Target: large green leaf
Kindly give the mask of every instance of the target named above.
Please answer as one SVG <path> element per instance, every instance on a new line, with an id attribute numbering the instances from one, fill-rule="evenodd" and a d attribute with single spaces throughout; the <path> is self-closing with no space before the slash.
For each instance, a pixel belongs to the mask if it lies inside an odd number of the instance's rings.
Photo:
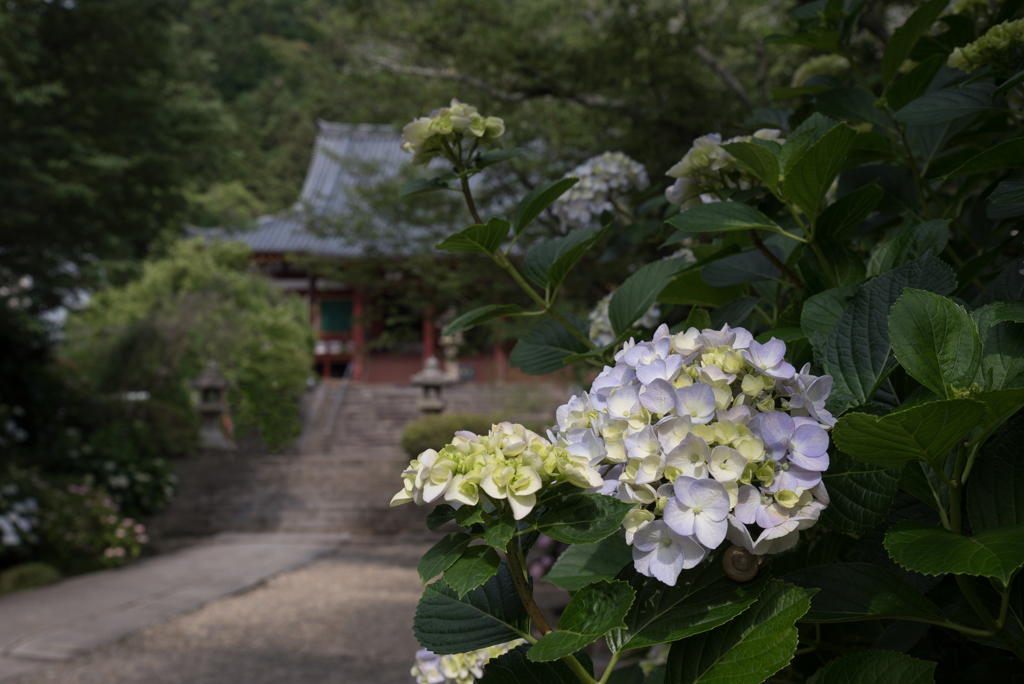
<path id="1" fill-rule="evenodd" d="M 559 618 L 556 630 L 544 636 L 530 649 L 528 656 L 530 660 L 539 662 L 556 660 L 570 654 L 592 643 L 611 630 L 625 628 L 624 619 L 635 597 L 635 591 L 626 581 L 601 581 L 584 586 L 575 594 Z"/>
<path id="2" fill-rule="evenodd" d="M 513 214 L 512 226 L 517 236 L 550 205 L 577 183 L 579 179 L 573 178 L 564 178 L 547 185 L 537 186 L 524 197 L 517 206 Z"/>
<path id="3" fill-rule="evenodd" d="M 490 661 L 485 665 L 483 677 L 478 680 L 479 684 L 579 684 L 579 677 L 563 662 L 532 662 L 528 657 L 530 646 L 524 644 Z M 585 652 L 580 652 L 575 656 L 589 673 L 593 675 L 593 664 Z"/>
<path id="4" fill-rule="evenodd" d="M 782 228 L 775 222 L 753 207 L 742 203 L 726 201 L 700 205 L 686 210 L 669 219 L 668 223 L 680 230 L 688 233 L 721 232 L 754 229 L 762 229 L 781 232 Z"/>
<path id="5" fill-rule="evenodd" d="M 620 535 L 611 535 L 598 542 L 588 544 L 572 545 L 563 551 L 543 579 L 570 591 L 575 591 L 593 582 L 612 579 L 627 565 L 633 562 L 630 547 Z"/>
<path id="6" fill-rule="evenodd" d="M 528 151 L 523 148 L 509 148 L 507 149 L 498 149 L 479 154 L 473 159 L 472 166 L 478 169 L 482 169 L 503 161 L 521 156 Z"/>
<path id="7" fill-rule="evenodd" d="M 513 316 L 523 313 L 522 308 L 518 305 L 512 304 L 500 305 L 493 304 L 479 307 L 458 317 L 444 329 L 442 335 L 449 335 L 470 329 L 488 321 L 507 316 Z"/>
<path id="8" fill-rule="evenodd" d="M 872 528 L 885 518 L 899 485 L 902 468 L 887 468 L 855 461 L 844 453 L 838 452 L 831 456 L 831 464 L 822 477 L 830 498 L 829 506 L 822 512 L 819 522 L 823 527 L 840 532 L 859 534 Z"/>
<path id="9" fill-rule="evenodd" d="M 917 521 L 906 521 L 893 526 L 886 534 L 884 544 L 891 558 L 898 564 L 906 569 L 928 575 L 939 575 L 948 573 L 980 576 L 999 579 L 1005 587 L 1014 572 L 1024 565 L 1024 523 L 990 528 L 969 537 L 963 536 L 948 530 Z"/>
<path id="10" fill-rule="evenodd" d="M 405 184 L 400 188 L 399 197 L 403 199 L 412 196 L 434 191 L 448 189 L 448 182 L 456 178 L 456 174 L 447 174 L 429 179 L 419 179 Z"/>
<path id="11" fill-rule="evenodd" d="M 949 174 L 947 178 L 954 178 L 1008 168 L 1018 168 L 1024 166 L 1024 137 L 1017 137 L 998 144 L 975 156 Z"/>
<path id="12" fill-rule="evenodd" d="M 787 173 L 790 166 L 812 145 L 818 141 L 839 123 L 834 120 L 815 112 L 791 132 L 781 150 L 779 156 L 780 167 Z M 823 89 L 829 89 L 826 85 Z M 823 92 L 819 90 L 815 92 Z"/>
<path id="13" fill-rule="evenodd" d="M 982 112 L 992 107 L 991 102 L 992 85 L 988 83 L 975 82 L 955 88 L 949 88 L 930 92 L 911 102 L 895 113 L 895 117 L 903 123 L 912 124 L 926 124 L 941 123 Z"/>
<path id="14" fill-rule="evenodd" d="M 659 295 L 686 262 L 683 258 L 654 261 L 642 267 L 634 273 L 614 292 L 609 305 L 609 317 L 614 333 L 618 335 L 632 326 L 655 302 Z"/>
<path id="15" fill-rule="evenodd" d="M 547 509 L 539 518 L 536 526 L 538 531 L 556 540 L 571 544 L 585 544 L 599 541 L 618 531 L 625 516 L 635 505 L 610 496 L 584 493 L 578 490 L 574 492 L 561 493 L 544 502 Z"/>
<path id="16" fill-rule="evenodd" d="M 807 684 L 933 684 L 936 663 L 917 659 L 901 653 L 870 650 L 840 657 L 828 663 L 807 680 Z"/>
<path id="17" fill-rule="evenodd" d="M 531 280 L 541 287 L 557 288 L 571 269 L 604 233 L 599 228 L 577 228 L 564 237 L 556 239 L 543 239 L 538 241 L 525 256 L 523 264 L 523 272 Z"/>
<path id="18" fill-rule="evenodd" d="M 920 257 L 930 250 L 936 256 L 942 252 L 949 239 L 949 221 L 934 220 L 904 230 L 891 239 L 881 244 L 873 250 L 867 266 L 867 277 L 874 277 Z"/>
<path id="19" fill-rule="evenodd" d="M 798 643 L 798 634 L 795 624 L 808 610 L 813 593 L 773 579 L 754 605 L 735 619 L 712 630 L 687 638 L 672 645 L 666 667 L 665 684 L 693 684 L 726 681 L 730 684 L 760 684 L 785 667 L 792 658 Z"/>
<path id="20" fill-rule="evenodd" d="M 884 467 L 897 467 L 916 460 L 927 461 L 934 469 L 941 470 L 950 449 L 985 417 L 985 408 L 982 403 L 968 399 L 955 399 L 938 401 L 910 407 L 881 417 L 863 413 L 849 413 L 840 418 L 834 430 L 834 439 L 839 448 L 856 460 Z"/>
<path id="21" fill-rule="evenodd" d="M 588 350 L 581 340 L 571 334 L 557 321 L 550 319 L 539 324 L 517 342 L 509 358 L 510 366 L 522 368 L 523 372 L 532 375 L 542 375 L 556 371 L 563 367 L 566 358 L 572 355 L 583 353 Z M 568 314 L 566 317 L 585 337 L 587 328 L 585 324 Z"/>
<path id="22" fill-rule="evenodd" d="M 984 446 L 969 477 L 967 487 L 967 509 L 971 528 L 976 532 L 1007 525 L 1024 524 L 1024 460 L 1020 459 L 1021 447 L 1024 442 L 1024 420 L 1017 420 L 1004 432 Z"/>
<path id="23" fill-rule="evenodd" d="M 786 166 L 783 184 L 783 195 L 798 205 L 809 217 L 818 217 L 821 202 L 833 181 L 841 169 L 857 133 L 844 122 L 833 128 L 807 149 L 800 157 L 790 161 Z"/>
<path id="24" fill-rule="evenodd" d="M 779 181 L 780 171 L 778 160 L 776 156 L 770 149 L 752 142 L 738 142 L 724 145 L 724 149 L 736 159 L 739 163 L 764 182 L 773 193 L 777 191 Z"/>
<path id="25" fill-rule="evenodd" d="M 497 574 L 478 587 L 461 597 L 443 581 L 437 581 L 427 586 L 417 608 L 413 624 L 414 634 L 421 645 L 437 654 L 462 653 L 510 641 L 529 634 L 530 619 L 517 593 L 507 564 L 502 562 Z"/>
<path id="26" fill-rule="evenodd" d="M 467 549 L 472 539 L 469 535 L 461 532 L 456 532 L 448 534 L 427 551 L 418 563 L 417 570 L 419 575 L 424 583 L 448 569 Z"/>
<path id="27" fill-rule="evenodd" d="M 877 99 L 875 95 L 861 88 L 852 87 L 850 88 L 838 88 L 818 94 L 815 98 L 815 108 L 824 115 L 838 119 L 848 119 L 867 122 L 884 127 L 891 127 L 891 122 L 882 111 L 874 106 Z"/>
<path id="28" fill-rule="evenodd" d="M 860 284 L 853 284 L 827 290 L 811 297 L 805 302 L 801 312 L 800 322 L 801 328 L 814 349 L 816 358 L 822 363 L 827 343 L 833 329 L 842 317 L 860 288 Z"/>
<path id="29" fill-rule="evenodd" d="M 907 288 L 891 309 L 888 320 L 888 327 L 894 355 L 908 373 L 938 396 L 951 399 L 970 389 L 980 368 L 982 356 L 982 344 L 975 323 L 965 309 L 945 297 L 921 290 Z"/>
<path id="30" fill-rule="evenodd" d="M 440 243 L 436 245 L 436 249 L 458 253 L 475 253 L 491 255 L 502 243 L 508 235 L 509 223 L 501 218 L 493 217 L 485 224 L 478 224 L 471 226 L 460 232 L 446 238 Z"/>
<path id="31" fill-rule="evenodd" d="M 981 424 L 981 433 L 987 435 L 998 427 L 1024 406 L 1024 386 L 1006 389 L 986 391 L 973 394 L 971 398 L 982 403 L 985 407 L 986 411 L 984 419 Z"/>
<path id="32" fill-rule="evenodd" d="M 912 287 L 946 295 L 956 287 L 955 279 L 950 268 L 933 256 L 927 255 L 870 280 L 862 286 L 830 333 L 822 359 L 825 371 L 834 378 L 834 393 L 851 396 L 854 404 L 867 403 L 884 380 L 895 367 L 897 361 L 892 357 L 887 328 L 888 311 L 905 288 Z"/>
<path id="33" fill-rule="evenodd" d="M 501 560 L 496 551 L 488 546 L 470 546 L 445 572 L 443 578 L 446 584 L 454 590 L 460 597 L 470 590 L 479 586 L 496 574 L 501 564 Z"/>
<path id="34" fill-rule="evenodd" d="M 678 275 L 662 289 L 658 296 L 657 302 L 668 304 L 689 305 L 716 308 L 745 295 L 748 291 L 746 284 L 738 284 L 721 287 L 708 284 L 702 279 L 702 270 L 688 270 Z"/>
<path id="35" fill-rule="evenodd" d="M 997 322 L 998 313 L 1001 303 L 994 303 L 975 310 L 971 315 L 977 326 L 982 346 L 982 358 L 975 382 L 985 390 L 996 390 L 1018 386 L 1024 378 L 1024 324 L 1012 322 Z"/>
<path id="36" fill-rule="evenodd" d="M 895 30 L 886 45 L 881 62 L 883 84 L 887 86 L 894 79 L 905 60 L 909 58 L 912 51 L 919 38 L 930 28 L 948 4 L 945 0 L 929 0 L 912 14 L 900 27 Z"/>
<path id="37" fill-rule="evenodd" d="M 942 621 L 944 617 L 940 608 L 900 577 L 884 567 L 869 563 L 839 563 L 797 570 L 785 576 L 786 580 L 802 587 L 819 589 L 812 600 L 810 609 L 804 617 L 804 621 L 817 623 L 844 622 L 883 619 Z"/>
<path id="38" fill-rule="evenodd" d="M 770 573 L 764 567 L 751 582 L 738 583 L 728 578 L 722 569 L 720 553 L 713 555 L 692 569 L 682 571 L 675 585 L 671 587 L 655 579 L 642 576 L 630 565 L 623 569 L 618 578 L 629 582 L 636 592 L 636 599 L 625 619 L 627 628 L 611 632 L 607 639 L 609 647 L 615 652 L 674 641 L 707 631 L 727 622 L 750 607 L 765 588 L 770 578 Z"/>
<path id="39" fill-rule="evenodd" d="M 921 62 L 898 81 L 890 86 L 886 93 L 886 99 L 890 108 L 894 110 L 899 110 L 925 93 L 941 67 L 946 64 L 947 59 L 946 55 L 932 55 Z"/>
<path id="40" fill-rule="evenodd" d="M 816 230 L 816 237 L 843 241 L 848 239 L 851 234 L 871 213 L 878 205 L 884 195 L 884 191 L 877 183 L 872 182 L 840 198 L 822 212 L 818 219 Z"/>

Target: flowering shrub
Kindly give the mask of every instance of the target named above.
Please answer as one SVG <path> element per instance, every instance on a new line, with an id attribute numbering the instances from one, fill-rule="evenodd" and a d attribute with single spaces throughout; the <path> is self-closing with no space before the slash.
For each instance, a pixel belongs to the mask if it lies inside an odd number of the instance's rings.
<path id="1" fill-rule="evenodd" d="M 586 226 L 606 212 L 623 211 L 618 204 L 629 192 L 646 190 L 650 185 L 646 169 L 643 165 L 620 152 L 605 152 L 586 161 L 572 170 L 566 177 L 578 179 L 577 183 L 557 199 L 552 206 L 552 213 L 559 219 L 563 226 L 572 227 Z"/>
<path id="2" fill-rule="evenodd" d="M 666 204 L 645 206 L 645 218 L 661 211 L 660 253 L 620 280 L 595 335 L 558 300 L 566 275 L 582 258 L 639 225 L 571 225 L 563 238 L 529 243 L 529 225 L 578 185 L 573 177 L 532 189 L 507 217 L 480 217 L 467 179 L 520 152 L 446 149 L 453 173 L 418 185 L 431 191 L 458 180 L 474 224 L 439 243 L 438 249 L 489 258 L 531 298 L 530 309 L 498 302 L 464 313 L 447 326 L 447 335 L 502 317 L 537 317 L 537 325 L 519 339 L 509 360 L 538 376 L 575 364 L 592 369 L 590 388 L 557 410 L 555 428 L 545 436 L 502 422 L 484 436 L 460 431 L 441 451 L 426 451 L 410 464 L 394 502 L 432 505 L 427 527 L 452 529 L 422 559 L 417 570 L 426 584 L 413 626 L 420 644 L 435 654 L 464 654 L 518 639 L 526 641 L 483 665 L 481 682 L 725 682 L 739 684 L 784 681 L 908 684 L 931 681 L 937 667 L 944 681 L 1001 681 L 1020 671 L 1024 653 L 1024 615 L 1019 572 L 1024 565 L 1024 509 L 1007 503 L 1024 499 L 1019 453 L 1024 431 L 1024 280 L 1019 223 L 1024 212 L 1020 97 L 1024 94 L 1018 3 L 926 1 L 907 13 L 885 43 L 860 24 L 864 3 L 818 1 L 793 10 L 794 33 L 771 40 L 820 52 L 778 97 L 797 101 L 792 108 L 759 107 L 746 123 L 750 136 L 702 135 L 673 169 Z M 541 534 L 568 546 L 542 578 L 572 593 L 553 628 L 537 606 L 527 556 Z M 585 647 L 603 637 L 613 656 L 598 676 Z M 648 312 L 660 323 L 649 341 L 633 326 Z"/>

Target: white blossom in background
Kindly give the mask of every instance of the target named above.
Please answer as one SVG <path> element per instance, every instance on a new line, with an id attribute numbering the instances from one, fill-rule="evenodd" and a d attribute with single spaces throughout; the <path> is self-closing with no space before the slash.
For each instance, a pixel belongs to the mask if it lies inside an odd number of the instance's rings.
<path id="1" fill-rule="evenodd" d="M 554 202 L 551 211 L 566 228 L 587 226 L 604 212 L 615 210 L 614 200 L 633 191 L 643 191 L 650 186 L 647 171 L 643 165 L 620 152 L 605 152 L 582 163 L 565 176 L 580 179 L 576 184 Z"/>
<path id="2" fill-rule="evenodd" d="M 461 654 L 437 655 L 426 649 L 417 650 L 415 663 L 410 672 L 418 684 L 472 684 L 483 676 L 483 668 L 487 662 L 526 642 L 522 639 Z"/>
<path id="3" fill-rule="evenodd" d="M 601 454 L 605 481 L 593 490 L 637 505 L 622 522 L 637 571 L 673 586 L 682 570 L 698 565 L 709 552 L 727 540 L 757 554 L 779 553 L 797 544 L 799 530 L 812 526 L 829 502 L 821 477 L 828 466 L 828 432 L 836 421 L 824 406 L 833 385 L 831 376 L 811 376 L 808 365 L 798 371 L 785 360 L 786 343 L 773 338 L 761 345 L 744 328 L 692 329 L 673 334 L 662 324 L 650 342 L 627 342 L 615 356 L 616 366 L 606 366 L 586 393 L 573 397 L 556 411 L 557 433 L 551 436 L 555 445 L 573 453 Z"/>
<path id="4" fill-rule="evenodd" d="M 605 456 L 596 440 L 579 440 L 568 448 L 553 445 L 550 441 L 518 424 L 503 422 L 493 426 L 488 435 L 479 435 L 466 431 L 457 432 L 452 442 L 439 451 L 427 450 L 411 461 L 409 466 L 402 474 L 404 488 L 392 498 L 391 507 L 411 502 L 418 505 L 446 502 L 455 506 L 476 505 L 480 500 L 481 491 L 494 501 L 507 501 L 517 521 L 527 516 L 536 504 L 536 493 L 546 486 L 568 482 L 585 489 L 601 486 L 603 479 L 596 467 Z"/>
<path id="5" fill-rule="evenodd" d="M 589 332 L 589 339 L 599 347 L 604 347 L 614 342 L 616 337 L 611 324 L 609 312 L 610 302 L 614 293 L 610 293 L 597 302 L 595 307 L 588 315 L 588 320 L 591 324 Z M 657 304 L 653 304 L 639 319 L 631 325 L 653 329 L 660 321 L 661 311 Z"/>
<path id="6" fill-rule="evenodd" d="M 23 542 L 35 540 L 33 532 L 35 519 L 35 515 L 39 509 L 36 499 L 32 497 L 27 497 L 14 500 L 19 494 L 18 484 L 8 483 L 0 487 L 0 547 L 9 547 L 20 546 Z"/>
<path id="7" fill-rule="evenodd" d="M 669 202 L 687 207 L 698 204 L 720 201 L 719 192 L 725 189 L 747 190 L 758 185 L 762 182 L 748 172 L 721 145 L 736 142 L 749 142 L 753 137 L 785 144 L 784 133 L 777 129 L 760 129 L 751 136 L 738 136 L 723 142 L 720 134 L 713 133 L 697 138 L 683 158 L 666 172 L 667 176 L 678 180 L 664 192 Z"/>
<path id="8" fill-rule="evenodd" d="M 401 144 L 401 149 L 413 155 L 412 163 L 418 165 L 427 164 L 433 157 L 442 156 L 443 143 L 454 144 L 464 139 L 474 142 L 489 142 L 505 134 L 505 126 L 503 120 L 497 117 L 485 117 L 479 113 L 476 107 L 463 103 L 453 98 L 450 106 L 432 111 L 429 116 L 415 119 L 403 128 Z"/>

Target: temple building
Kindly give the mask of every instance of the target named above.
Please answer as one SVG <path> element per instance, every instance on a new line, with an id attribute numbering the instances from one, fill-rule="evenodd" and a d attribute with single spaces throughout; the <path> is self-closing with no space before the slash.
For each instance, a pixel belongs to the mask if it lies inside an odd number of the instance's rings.
<path id="1" fill-rule="evenodd" d="M 442 356 L 438 347 L 439 330 L 429 311 L 423 316 L 421 342 L 396 350 L 374 350 L 372 342 L 382 331 L 383 323 L 373 302 L 356 288 L 309 273 L 302 265 L 302 257 L 312 256 L 337 260 L 341 274 L 346 262 L 368 258 L 359 242 L 317 234 L 309 228 L 319 218 L 344 217 L 353 189 L 397 174 L 410 158 L 400 147 L 401 133 L 388 125 L 345 124 L 320 121 L 315 147 L 299 199 L 291 209 L 257 218 L 254 229 L 229 232 L 217 229 L 219 237 L 247 242 L 260 269 L 283 289 L 303 298 L 308 306 L 310 324 L 316 332 L 315 365 L 321 377 L 348 377 L 357 382 L 402 383 L 423 367 L 423 361 L 433 355 Z M 506 353 L 496 343 L 493 352 L 458 358 L 458 370 L 463 381 L 487 382 L 528 378 L 517 371 L 509 372 Z"/>

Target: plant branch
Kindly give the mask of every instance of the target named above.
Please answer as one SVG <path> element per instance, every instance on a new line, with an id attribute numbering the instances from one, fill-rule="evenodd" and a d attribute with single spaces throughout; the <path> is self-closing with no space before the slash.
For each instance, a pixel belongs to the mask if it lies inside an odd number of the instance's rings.
<path id="1" fill-rule="evenodd" d="M 756 103 L 749 97 L 743 85 L 735 75 L 723 64 L 703 45 L 698 43 L 694 48 L 694 51 L 700 60 L 720 77 L 724 84 L 736 94 L 743 102 L 748 107 L 752 108 L 756 107 Z"/>
<path id="2" fill-rule="evenodd" d="M 601 677 L 596 684 L 606 684 L 610 677 L 614 668 L 622 654 L 621 650 L 613 653 L 605 670 Z"/>
<path id="3" fill-rule="evenodd" d="M 755 247 L 799 289 L 804 289 L 804 284 L 800 277 L 785 265 L 761 240 L 754 229 L 748 229 L 747 232 Z"/>

